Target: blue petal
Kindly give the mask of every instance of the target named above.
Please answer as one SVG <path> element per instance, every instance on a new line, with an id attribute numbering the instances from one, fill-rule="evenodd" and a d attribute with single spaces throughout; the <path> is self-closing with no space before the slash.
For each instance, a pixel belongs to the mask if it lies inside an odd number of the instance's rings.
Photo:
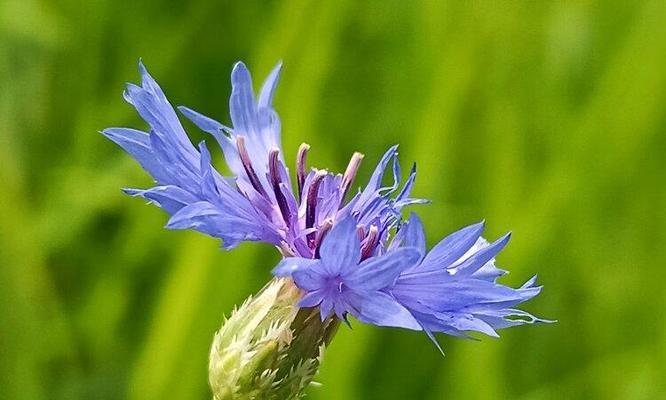
<path id="1" fill-rule="evenodd" d="M 509 240 L 511 235 L 510 232 L 493 243 L 475 253 L 454 268 L 458 273 L 466 276 L 473 274 L 489 262 L 505 247 Z"/>
<path id="2" fill-rule="evenodd" d="M 164 183 L 168 179 L 168 175 L 163 166 L 156 158 L 151 149 L 150 138 L 148 133 L 138 130 L 127 128 L 106 128 L 101 133 L 106 137 L 121 147 L 135 159 L 139 162 L 139 163 L 156 181 Z"/>
<path id="3" fill-rule="evenodd" d="M 179 106 L 178 109 L 189 119 L 202 130 L 213 135 L 222 149 L 226 163 L 233 174 L 237 176 L 242 176 L 244 172 L 243 167 L 240 161 L 237 148 L 233 138 L 228 136 L 227 133 L 231 132 L 231 129 L 212 119 L 184 106 Z"/>
<path id="4" fill-rule="evenodd" d="M 277 114 L 270 108 L 258 108 L 255 100 L 250 73 L 241 61 L 234 65 L 231 76 L 232 86 L 232 93 L 230 99 L 230 111 L 235 136 L 242 135 L 247 138 L 245 143 L 250 161 L 262 186 L 266 188 L 270 187 L 267 180 L 267 158 L 270 150 L 274 148 L 280 149 L 280 123 Z"/>
<path id="5" fill-rule="evenodd" d="M 261 89 L 258 101 L 258 108 L 268 108 L 272 107 L 272 101 L 274 93 L 278 83 L 282 66 L 282 62 L 277 62 L 279 63 L 275 66 L 266 79 Z"/>
<path id="6" fill-rule="evenodd" d="M 426 243 L 425 234 L 422 222 L 416 214 L 412 212 L 409 217 L 408 221 L 401 226 L 396 236 L 391 244 L 391 249 L 398 247 L 396 246 L 405 247 L 412 247 L 418 249 L 422 256 L 423 257 L 426 253 Z"/>
<path id="7" fill-rule="evenodd" d="M 314 307 L 320 304 L 324 297 L 324 290 L 316 290 L 306 294 L 299 302 L 299 307 Z"/>
<path id="8" fill-rule="evenodd" d="M 230 99 L 230 112 L 234 130 L 237 135 L 246 135 L 250 141 L 254 141 L 258 140 L 257 135 L 256 116 L 257 110 L 253 92 L 251 76 L 245 64 L 241 62 L 237 62 L 234 66 L 231 74 L 232 86 L 232 93 Z"/>
<path id="9" fill-rule="evenodd" d="M 502 269 L 497 268 L 495 264 L 495 260 L 493 258 L 485 264 L 471 275 L 473 278 L 486 280 L 491 282 L 502 276 L 507 274 L 508 272 Z M 480 237 L 477 242 L 473 248 L 476 247 L 480 249 L 486 247 L 490 245 L 485 239 Z"/>
<path id="10" fill-rule="evenodd" d="M 333 299 L 329 297 L 323 297 L 321 302 L 319 306 L 320 310 L 320 316 L 322 321 L 324 321 L 332 312 L 334 308 L 334 299 Z"/>
<path id="11" fill-rule="evenodd" d="M 430 250 L 418 268 L 418 271 L 422 272 L 442 269 L 448 267 L 463 256 L 475 243 L 480 236 L 484 228 L 484 221 L 476 224 L 471 225 L 453 233 L 442 240 Z"/>
<path id="12" fill-rule="evenodd" d="M 380 326 L 399 327 L 414 330 L 422 330 L 421 326 L 407 309 L 401 305 L 391 296 L 383 292 L 361 293 L 350 291 L 346 293 L 345 300 L 350 306 L 349 312 L 360 321 Z"/>
<path id="13" fill-rule="evenodd" d="M 347 217 L 341 221 L 337 222 L 323 240 L 320 250 L 322 262 L 328 273 L 333 276 L 342 272 L 343 268 L 355 266 L 359 263 L 361 255 L 360 246 L 360 242 L 356 230 L 356 223 L 353 218 Z"/>
<path id="14" fill-rule="evenodd" d="M 217 134 L 224 131 L 226 129 L 222 124 L 215 120 L 197 112 L 185 106 L 177 106 L 178 110 L 186 117 L 192 121 L 195 125 L 205 132 L 212 134 Z"/>
<path id="15" fill-rule="evenodd" d="M 327 289 L 327 280 L 321 273 L 321 268 L 317 268 L 321 265 L 319 264 L 313 264 L 315 267 L 298 269 L 298 270 L 292 273 L 292 277 L 297 286 L 302 289 L 308 291 L 313 291 L 323 289 Z"/>
<path id="16" fill-rule="evenodd" d="M 148 72 L 141 59 L 138 63 L 138 68 L 141 75 L 141 79 L 142 87 L 151 93 L 159 102 L 164 103 L 169 103 L 164 93 L 160 87 L 154 79 Z"/>
<path id="17" fill-rule="evenodd" d="M 519 325 L 541 323 L 552 323 L 557 321 L 555 321 L 538 318 L 527 312 L 515 309 L 502 309 L 500 310 L 492 310 L 476 313 L 475 315 L 490 325 L 495 329 L 502 329 Z"/>
<path id="18" fill-rule="evenodd" d="M 200 201 L 183 208 L 171 217 L 166 227 L 170 229 L 180 229 L 197 228 L 204 224 L 207 218 L 212 217 L 219 217 L 222 215 L 220 210 L 211 203 L 203 201 Z"/>
<path id="19" fill-rule="evenodd" d="M 381 187 L 383 176 L 389 161 L 396 157 L 398 145 L 394 145 L 386 151 L 376 167 L 368 183 L 364 192 L 369 191 L 368 195 L 380 189 Z"/>
<path id="20" fill-rule="evenodd" d="M 432 332 L 441 333 L 456 337 L 469 338 L 469 337 L 466 333 L 451 326 L 445 324 L 431 312 L 419 312 L 410 309 L 410 311 L 421 325 L 426 333 L 431 332 L 429 336 L 436 344 L 436 341 Z M 437 343 L 437 347 L 441 349 Z"/>
<path id="21" fill-rule="evenodd" d="M 147 190 L 133 189 L 124 189 L 123 191 L 127 194 L 133 196 L 140 196 L 158 205 L 170 214 L 174 214 L 186 205 L 194 203 L 198 201 L 198 199 L 190 193 L 176 186 L 158 186 Z"/>
<path id="22" fill-rule="evenodd" d="M 420 257 L 419 251 L 414 248 L 400 248 L 380 256 L 372 257 L 364 261 L 356 268 L 349 270 L 345 270 L 346 274 L 343 276 L 345 285 L 355 290 L 371 291 L 385 288 L 393 284 L 402 271 L 416 263 Z"/>
<path id="23" fill-rule="evenodd" d="M 342 301 L 336 301 L 334 304 L 334 309 L 336 316 L 351 328 L 351 326 L 347 318 L 347 313 L 346 304 Z"/>
<path id="24" fill-rule="evenodd" d="M 420 284 L 405 285 L 400 278 L 392 291 L 399 298 L 410 299 L 426 306 L 435 311 L 456 311 L 479 305 L 486 305 L 493 308 L 501 308 L 510 307 L 524 301 L 519 291 L 502 285 L 482 280 L 466 279 L 460 281 L 438 282 L 431 278 L 427 278 Z"/>
<path id="25" fill-rule="evenodd" d="M 411 169 L 407 180 L 400 192 L 396 197 L 396 202 L 403 201 L 406 199 L 408 199 L 414 184 L 416 176 L 417 169 L 416 168 L 416 163 L 414 163 Z"/>
<path id="26" fill-rule="evenodd" d="M 532 277 L 521 286 L 521 289 L 523 289 L 535 287 L 536 282 L 537 278 L 537 275 L 535 275 Z"/>
<path id="27" fill-rule="evenodd" d="M 379 192 L 383 195 L 388 195 L 394 192 L 398 188 L 400 180 L 401 172 L 400 163 L 399 165 L 399 160 L 396 152 L 396 156 L 393 157 L 393 163 L 392 167 L 393 177 L 393 182 L 391 186 L 380 189 Z M 396 149 L 397 151 L 397 146 Z"/>
<path id="28" fill-rule="evenodd" d="M 414 213 L 412 213 L 409 220 L 403 246 L 408 247 L 412 247 L 417 248 L 422 255 L 426 255 L 426 240 L 423 225 L 419 217 Z"/>
<path id="29" fill-rule="evenodd" d="M 386 168 L 391 159 L 395 159 L 397 152 L 397 145 L 396 145 L 389 148 L 377 165 L 368 183 L 359 196 L 353 208 L 357 211 L 361 211 L 364 209 L 368 208 L 370 202 L 376 197 L 380 195 L 379 190 L 381 189 L 382 181 Z"/>
<path id="30" fill-rule="evenodd" d="M 234 215 L 224 213 L 216 206 L 208 202 L 202 201 L 184 207 L 172 216 L 166 227 L 169 229 L 193 229 L 211 236 L 219 238 L 225 241 L 224 248 L 229 248 L 236 245 L 241 241 L 253 241 L 262 240 L 277 243 L 279 239 L 273 237 L 273 233 L 270 230 L 263 227 L 255 221 L 244 219 Z"/>
<path id="31" fill-rule="evenodd" d="M 435 314 L 438 320 L 443 324 L 454 328 L 460 331 L 475 331 L 480 332 L 492 337 L 500 337 L 490 324 L 479 318 L 477 318 L 472 314 L 449 312 L 447 313 L 439 313 Z"/>
<path id="32" fill-rule="evenodd" d="M 150 136 L 150 145 L 156 160 L 162 165 L 167 175 L 160 183 L 166 185 L 176 185 L 195 194 L 199 189 L 199 156 L 197 152 L 197 158 L 191 157 L 181 152 L 177 149 L 165 142 L 163 136 L 156 134 L 153 132 Z"/>
<path id="33" fill-rule="evenodd" d="M 306 269 L 314 267 L 322 261 L 315 259 L 310 259 L 298 257 L 286 257 L 279 262 L 277 266 L 273 269 L 272 273 L 274 276 L 283 277 L 291 276 L 295 272 Z"/>
<path id="34" fill-rule="evenodd" d="M 201 188 L 201 197 L 214 202 L 219 199 L 219 193 L 216 182 L 216 174 L 213 169 L 211 163 L 211 156 L 203 140 L 199 145 L 201 157 L 200 162 Z"/>
<path id="35" fill-rule="evenodd" d="M 166 98 L 163 92 L 155 81 L 149 74 L 141 62 L 138 66 L 142 76 L 142 87 L 137 86 L 132 84 L 128 84 L 125 94 L 125 99 L 134 106 L 141 116 L 151 127 L 157 134 L 162 135 L 164 140 L 172 145 L 173 148 L 186 154 L 190 157 L 196 157 L 196 152 L 180 123 L 174 110 Z"/>

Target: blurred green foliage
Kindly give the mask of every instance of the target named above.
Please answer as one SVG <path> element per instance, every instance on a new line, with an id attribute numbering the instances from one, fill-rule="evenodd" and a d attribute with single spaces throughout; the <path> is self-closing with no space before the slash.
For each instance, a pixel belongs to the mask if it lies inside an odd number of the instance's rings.
<path id="1" fill-rule="evenodd" d="M 500 340 L 465 341 L 443 337 L 446 357 L 441 356 L 423 334 L 364 326 L 341 330 L 330 349 L 311 399 L 666 399 L 666 293 L 663 288 L 666 263 L 666 107 L 666 1 L 502 2 L 308 1 L 277 2 L 1 0 L 0 17 L 0 399 L 207 399 L 207 350 L 224 314 L 265 283 L 278 254 L 267 246 L 248 244 L 228 253 L 219 250 L 216 241 L 195 233 L 163 230 L 166 216 L 158 209 L 120 194 L 119 187 L 149 187 L 150 180 L 134 161 L 96 131 L 109 126 L 145 127 L 120 95 L 124 81 L 137 81 L 136 61 L 141 57 L 175 104 L 185 104 L 228 122 L 229 71 L 234 60 L 245 59 L 259 81 L 279 58 L 285 61 L 276 106 L 283 120 L 283 143 L 289 160 L 302 140 L 312 144 L 311 163 L 341 172 L 354 149 L 367 154 L 360 182 L 389 145 L 400 142 L 403 165 L 417 159 L 420 170 L 415 193 L 433 199 L 435 204 L 421 208 L 431 244 L 453 229 L 486 218 L 491 239 L 511 228 L 515 236 L 498 261 L 513 272 L 503 282 L 516 286 L 537 272 L 546 290 L 526 307 L 540 316 L 560 319 L 558 324 L 508 329 Z M 186 122 L 194 142 L 205 137 Z"/>

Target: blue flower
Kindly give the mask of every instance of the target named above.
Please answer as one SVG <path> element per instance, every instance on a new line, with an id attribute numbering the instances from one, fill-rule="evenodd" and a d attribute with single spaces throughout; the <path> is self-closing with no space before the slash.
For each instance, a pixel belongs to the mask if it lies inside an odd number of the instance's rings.
<path id="1" fill-rule="evenodd" d="M 380 326 L 389 326 L 420 330 L 421 326 L 405 307 L 400 304 L 387 290 L 394 285 L 400 273 L 418 261 L 420 254 L 416 248 L 403 247 L 379 256 L 362 259 L 361 243 L 358 237 L 355 220 L 348 217 L 338 223 L 324 239 L 320 251 L 321 259 L 290 257 L 283 259 L 273 271 L 276 276 L 292 276 L 296 285 L 306 293 L 298 305 L 302 307 L 319 306 L 322 321 L 334 312 L 340 319 L 345 320 L 348 312 L 360 321 Z"/>
<path id="2" fill-rule="evenodd" d="M 363 158 L 362 154 L 354 152 L 344 173 L 336 174 L 307 166 L 308 144 L 301 144 L 297 153 L 294 184 L 283 159 L 279 118 L 272 104 L 282 64 L 273 69 L 255 98 L 251 76 L 244 63 L 235 63 L 231 76 L 232 90 L 230 101 L 232 128 L 182 105 L 178 110 L 200 128 L 213 136 L 221 148 L 232 176 L 224 177 L 212 165 L 210 153 L 204 141 L 195 147 L 190 141 L 173 108 L 157 83 L 140 62 L 141 85 L 128 84 L 124 97 L 148 124 L 148 132 L 127 128 L 107 128 L 102 133 L 132 155 L 155 180 L 156 186 L 146 189 L 124 189 L 129 195 L 141 197 L 161 207 L 170 215 L 167 228 L 196 230 L 223 240 L 223 248 L 231 249 L 244 241 L 260 241 L 276 246 L 285 257 L 273 271 L 275 276 L 290 277 L 303 292 L 300 307 L 318 307 L 323 320 L 333 314 L 345 321 L 348 315 L 370 324 L 423 330 L 432 340 L 436 332 L 465 337 L 471 330 L 497 337 L 496 330 L 521 324 L 547 322 L 515 307 L 537 295 L 541 289 L 535 277 L 516 290 L 496 282 L 506 271 L 496 268 L 494 258 L 509 240 L 509 234 L 490 244 L 482 238 L 483 223 L 468 226 L 448 236 L 427 252 L 422 223 L 414 213 L 404 222 L 400 213 L 405 206 L 428 202 L 411 196 L 417 169 L 412 166 L 404 185 L 400 184 L 401 171 L 396 146 L 391 147 L 382 157 L 365 187 L 350 195 L 352 185 Z M 390 167 L 393 181 L 388 187 L 383 185 L 384 176 Z"/>

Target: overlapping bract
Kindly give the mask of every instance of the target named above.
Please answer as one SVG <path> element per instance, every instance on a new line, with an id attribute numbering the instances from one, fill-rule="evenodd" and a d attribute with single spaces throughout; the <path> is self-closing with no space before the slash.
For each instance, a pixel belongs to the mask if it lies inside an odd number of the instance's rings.
<path id="1" fill-rule="evenodd" d="M 345 321 L 348 313 L 366 323 L 425 331 L 431 338 L 434 331 L 463 337 L 468 330 L 496 336 L 495 330 L 520 324 L 543 321 L 513 307 L 539 294 L 534 278 L 517 290 L 495 283 L 505 272 L 495 267 L 494 257 L 508 241 L 508 235 L 491 244 L 481 238 L 483 224 L 472 225 L 450 235 L 426 253 L 422 223 L 413 213 L 407 221 L 402 220 L 401 211 L 404 206 L 427 201 L 410 197 L 417 169 L 412 168 L 404 185 L 400 186 L 401 171 L 397 158 L 397 146 L 390 148 L 378 163 L 367 185 L 345 202 L 363 156 L 356 152 L 343 175 L 306 167 L 308 145 L 302 144 L 298 152 L 294 186 L 284 161 L 280 143 L 280 119 L 271 104 L 281 69 L 280 63 L 273 69 L 255 99 L 250 73 L 240 61 L 233 67 L 230 111 L 233 127 L 229 127 L 186 107 L 179 107 L 180 111 L 202 130 L 214 136 L 221 148 L 232 176 L 224 177 L 212 166 L 210 154 L 204 141 L 195 148 L 188 138 L 173 108 L 156 82 L 140 63 L 141 85 L 128 84 L 124 96 L 150 127 L 149 132 L 126 128 L 109 128 L 101 132 L 130 153 L 155 180 L 158 186 L 147 189 L 124 189 L 127 194 L 144 198 L 162 208 L 171 215 L 166 228 L 196 230 L 221 239 L 225 248 L 232 248 L 244 241 L 261 241 L 277 246 L 285 257 L 273 272 L 278 276 L 291 276 L 304 295 L 300 303 L 302 307 L 319 307 L 322 320 L 333 313 Z M 390 164 L 394 179 L 389 187 L 381 183 Z"/>

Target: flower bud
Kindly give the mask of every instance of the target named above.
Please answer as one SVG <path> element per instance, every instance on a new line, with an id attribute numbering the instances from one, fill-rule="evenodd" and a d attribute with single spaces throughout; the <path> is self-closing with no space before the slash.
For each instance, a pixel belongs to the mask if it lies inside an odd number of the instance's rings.
<path id="1" fill-rule="evenodd" d="M 301 398 L 318 369 L 323 351 L 336 332 L 339 322 L 334 316 L 322 321 L 316 308 L 299 308 L 297 304 L 301 297 L 299 290 L 289 278 L 274 278 L 255 297 L 251 297 L 226 320 L 215 336 L 210 353 L 209 380 L 215 400 L 260 400 L 267 399 L 284 400 Z"/>

